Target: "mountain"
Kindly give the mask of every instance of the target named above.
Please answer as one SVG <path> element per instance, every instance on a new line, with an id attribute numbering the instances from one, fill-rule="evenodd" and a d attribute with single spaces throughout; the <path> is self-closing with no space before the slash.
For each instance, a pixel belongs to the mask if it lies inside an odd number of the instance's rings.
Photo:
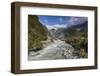
<path id="1" fill-rule="evenodd" d="M 76 29 L 78 31 L 87 31 L 88 29 L 88 22 L 87 21 L 81 24 L 73 25 L 70 27 L 66 29 Z"/>
<path id="2" fill-rule="evenodd" d="M 65 30 L 66 32 L 65 28 L 59 28 L 57 29 L 53 29 L 49 30 L 51 34 L 54 39 L 64 39 L 66 35 Z"/>
<path id="3" fill-rule="evenodd" d="M 38 16 L 32 15 L 28 15 L 28 48 L 31 49 L 31 48 L 34 49 L 32 48 L 37 49 L 42 48 L 42 43 L 40 42 L 47 39 L 47 37 L 48 31 L 46 27 L 39 22 L 39 20 Z"/>
<path id="4" fill-rule="evenodd" d="M 69 44 L 73 46 L 75 50 L 78 50 L 74 52 L 78 52 L 80 57 L 85 58 L 87 58 L 88 48 L 88 22 L 87 21 L 81 24 L 73 25 L 69 26 L 71 27 L 65 28 L 53 29 L 49 30 L 52 35 L 54 39 L 58 39 L 59 41 L 59 39 L 64 41 Z"/>
<path id="5" fill-rule="evenodd" d="M 77 36 L 83 34 L 81 33 L 86 33 L 88 29 L 88 25 L 87 27 L 88 23 L 87 21 L 81 24 L 73 25 L 71 25 L 71 26 L 67 28 L 63 28 L 53 29 L 49 30 L 53 37 L 53 38 L 58 39 L 64 40 L 65 39 L 69 37 Z"/>

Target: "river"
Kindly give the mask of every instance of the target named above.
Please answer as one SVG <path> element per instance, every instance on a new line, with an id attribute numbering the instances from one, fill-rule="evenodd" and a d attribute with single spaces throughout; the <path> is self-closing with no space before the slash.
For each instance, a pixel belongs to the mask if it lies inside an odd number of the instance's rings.
<path id="1" fill-rule="evenodd" d="M 76 53 L 74 48 L 69 44 L 65 43 L 66 42 L 58 39 L 56 40 L 55 40 L 46 47 L 41 50 L 37 52 L 31 51 L 29 54 L 28 60 L 47 60 L 60 59 L 75 59 L 80 58 L 74 53 Z"/>

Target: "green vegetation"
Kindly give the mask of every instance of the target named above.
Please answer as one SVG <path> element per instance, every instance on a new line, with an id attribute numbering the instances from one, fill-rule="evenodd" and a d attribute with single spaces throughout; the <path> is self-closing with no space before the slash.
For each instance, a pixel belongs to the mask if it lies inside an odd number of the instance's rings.
<path id="1" fill-rule="evenodd" d="M 80 58 L 87 58 L 87 53 L 88 53 L 87 49 L 88 43 L 87 36 L 87 32 L 85 31 L 80 31 L 68 29 L 71 31 L 68 31 L 69 34 L 66 39 L 66 43 L 68 43 L 72 45 L 76 50 L 79 50 L 79 54 Z"/>
<path id="2" fill-rule="evenodd" d="M 48 39 L 47 38 L 48 31 L 47 28 L 40 23 L 39 20 L 38 16 L 32 15 L 28 15 L 28 49 L 38 49 L 43 47 L 41 41 Z"/>
<path id="3" fill-rule="evenodd" d="M 35 51 L 39 50 L 43 48 L 43 41 L 47 41 L 49 43 L 50 41 L 53 42 L 53 37 L 46 27 L 39 22 L 39 20 L 38 16 L 34 15 L 28 15 L 28 48 L 30 52 L 30 48 L 31 49 Z M 75 49 L 76 50 L 80 50 L 78 51 L 79 53 L 79 57 L 82 58 L 87 58 L 88 56 L 87 57 L 88 53 L 88 48 L 87 50 L 88 42 L 87 27 L 86 28 L 87 24 L 83 24 L 78 26 L 73 26 L 69 28 L 65 29 L 61 29 L 65 31 L 62 33 L 61 32 L 63 31 L 57 31 L 57 32 L 58 33 L 54 33 L 53 34 L 57 36 L 56 38 L 60 37 L 56 35 L 60 35 L 60 34 L 56 34 L 59 33 L 60 33 L 65 35 L 64 39 L 61 40 L 63 40 L 67 43 L 71 44 Z"/>

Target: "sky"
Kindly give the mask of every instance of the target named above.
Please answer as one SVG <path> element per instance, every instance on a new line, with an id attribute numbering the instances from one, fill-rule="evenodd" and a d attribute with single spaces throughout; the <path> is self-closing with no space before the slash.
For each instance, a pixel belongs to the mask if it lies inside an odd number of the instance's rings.
<path id="1" fill-rule="evenodd" d="M 80 24 L 85 22 L 89 19 L 86 17 L 82 17 L 68 16 L 48 16 L 40 15 L 42 16 L 37 16 L 39 17 L 39 21 L 49 29 L 58 28 L 66 28 L 70 26 Z"/>

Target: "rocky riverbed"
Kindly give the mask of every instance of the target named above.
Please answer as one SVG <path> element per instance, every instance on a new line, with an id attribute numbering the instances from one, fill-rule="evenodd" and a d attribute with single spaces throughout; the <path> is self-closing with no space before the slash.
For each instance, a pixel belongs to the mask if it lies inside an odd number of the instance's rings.
<path id="1" fill-rule="evenodd" d="M 47 60 L 60 59 L 75 59 L 79 58 L 78 54 L 79 56 L 78 52 L 79 54 L 78 50 L 76 50 L 69 44 L 65 43 L 65 41 L 62 41 L 58 39 L 59 40 L 55 40 L 46 47 L 41 50 L 37 51 L 38 52 L 30 51 L 29 54 L 28 60 Z"/>

